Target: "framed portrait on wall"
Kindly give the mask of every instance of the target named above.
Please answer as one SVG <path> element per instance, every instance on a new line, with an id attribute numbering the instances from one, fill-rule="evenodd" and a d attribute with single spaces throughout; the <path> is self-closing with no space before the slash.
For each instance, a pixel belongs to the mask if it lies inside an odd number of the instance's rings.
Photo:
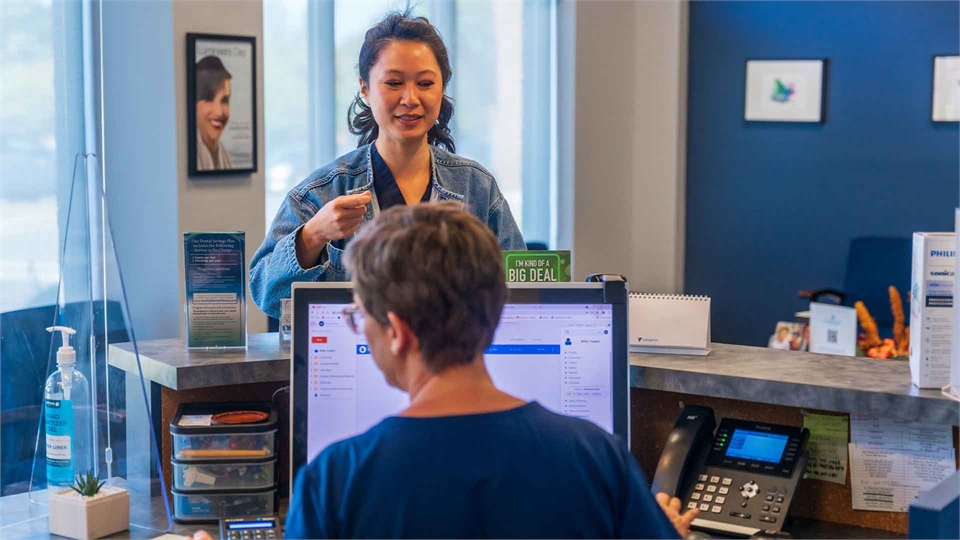
<path id="1" fill-rule="evenodd" d="M 257 172 L 256 55 L 255 37 L 187 33 L 187 90 L 189 175 L 196 176 Z"/>
<path id="2" fill-rule="evenodd" d="M 824 121 L 824 94 L 827 59 L 812 59 L 810 60 L 750 60 L 746 61 L 745 120 L 755 122 L 794 122 L 817 123 Z"/>
<path id="3" fill-rule="evenodd" d="M 936 122 L 960 122 L 960 56 L 934 56 L 933 77 L 932 120 Z"/>

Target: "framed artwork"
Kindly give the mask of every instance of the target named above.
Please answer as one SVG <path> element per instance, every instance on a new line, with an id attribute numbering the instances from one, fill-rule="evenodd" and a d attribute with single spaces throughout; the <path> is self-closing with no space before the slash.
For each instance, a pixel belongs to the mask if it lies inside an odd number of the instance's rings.
<path id="1" fill-rule="evenodd" d="M 947 56 L 934 56 L 933 75 L 932 120 L 936 122 L 960 122 L 960 56 Z"/>
<path id="2" fill-rule="evenodd" d="M 791 122 L 818 123 L 824 121 L 826 59 L 813 59 L 811 60 L 747 60 L 746 65 L 745 120 L 760 122 Z"/>
<path id="3" fill-rule="evenodd" d="M 196 176 L 257 172 L 256 55 L 255 37 L 187 33 L 187 90 L 189 175 Z"/>

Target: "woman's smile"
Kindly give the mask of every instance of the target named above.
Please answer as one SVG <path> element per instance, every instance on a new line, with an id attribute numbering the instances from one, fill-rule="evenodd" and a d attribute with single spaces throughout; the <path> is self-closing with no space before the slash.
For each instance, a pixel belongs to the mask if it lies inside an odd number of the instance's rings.
<path id="1" fill-rule="evenodd" d="M 422 115 L 405 114 L 396 116 L 395 117 L 402 125 L 410 127 L 414 127 L 421 121 L 423 117 Z"/>
<path id="2" fill-rule="evenodd" d="M 218 131 L 222 131 L 226 123 L 226 119 L 222 116 L 218 116 L 216 117 L 208 118 L 209 124 Z"/>

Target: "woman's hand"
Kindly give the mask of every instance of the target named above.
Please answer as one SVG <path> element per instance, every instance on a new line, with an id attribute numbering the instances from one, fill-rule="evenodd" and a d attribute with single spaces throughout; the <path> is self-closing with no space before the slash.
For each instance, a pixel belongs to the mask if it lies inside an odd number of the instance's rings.
<path id="1" fill-rule="evenodd" d="M 366 205 L 371 203 L 372 197 L 369 191 L 360 194 L 340 196 L 326 204 L 304 225 L 296 242 L 296 252 L 298 262 L 302 268 L 310 268 L 314 266 L 327 242 L 348 237 L 354 233 L 359 227 L 367 210 Z"/>
<path id="2" fill-rule="evenodd" d="M 366 212 L 366 205 L 371 203 L 372 197 L 369 191 L 360 194 L 340 196 L 326 204 L 305 225 L 303 235 L 307 247 L 322 246 L 329 241 L 345 238 L 353 234 L 359 227 Z"/>
<path id="3" fill-rule="evenodd" d="M 677 498 L 661 492 L 656 495 L 655 499 L 674 526 L 681 537 L 685 536 L 690 530 L 690 525 L 693 520 L 699 516 L 699 509 L 691 509 L 682 514 L 680 513 L 681 505 L 681 501 Z"/>
<path id="4" fill-rule="evenodd" d="M 213 540 L 212 538 L 207 532 L 203 530 L 199 530 L 192 536 L 193 540 Z"/>

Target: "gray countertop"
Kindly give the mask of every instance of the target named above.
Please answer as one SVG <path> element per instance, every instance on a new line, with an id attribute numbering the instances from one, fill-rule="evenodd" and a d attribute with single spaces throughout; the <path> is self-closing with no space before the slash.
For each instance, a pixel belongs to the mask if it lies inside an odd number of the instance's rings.
<path id="1" fill-rule="evenodd" d="M 219 538 L 218 523 L 180 523 L 168 521 L 163 498 L 156 496 L 149 496 L 135 490 L 130 490 L 130 529 L 105 537 L 114 540 L 151 540 L 166 533 L 188 540 L 198 530 L 205 530 L 213 538 Z M 47 504 L 48 494 L 46 490 L 40 490 L 32 494 L 24 493 L 0 497 L 0 539 L 35 540 L 60 539 L 65 537 L 49 534 L 49 508 Z M 282 524 L 287 510 L 287 499 L 280 499 L 279 514 Z M 117 485 L 125 486 L 123 479 L 118 479 Z M 168 499 L 171 511 L 173 502 Z"/>
<path id="2" fill-rule="evenodd" d="M 290 377 L 289 352 L 281 354 L 278 333 L 248 334 L 248 347 L 244 349 L 187 349 L 183 339 L 170 339 L 143 341 L 138 344 L 140 363 L 144 378 L 174 390 L 182 390 L 250 383 L 287 381 Z M 136 372 L 137 365 L 132 343 L 124 343 L 110 346 L 109 364 L 128 372 Z"/>
<path id="3" fill-rule="evenodd" d="M 709 356 L 693 356 L 631 353 L 630 383 L 632 387 L 839 412 L 871 414 L 891 419 L 912 420 L 960 425 L 960 403 L 943 396 L 939 390 L 921 390 L 911 385 L 908 362 L 813 354 L 734 345 L 713 344 Z M 139 344 L 140 361 L 144 378 L 175 390 L 181 390 L 248 383 L 288 381 L 290 374 L 289 353 L 281 354 L 277 333 L 250 334 L 247 349 L 208 350 L 202 349 L 187 350 L 182 339 L 145 341 Z M 110 346 L 110 364 L 129 372 L 136 372 L 136 357 L 131 343 Z"/>
<path id="4" fill-rule="evenodd" d="M 960 425 L 960 403 L 943 396 L 939 390 L 920 390 L 911 384 L 908 362 L 814 354 L 734 345 L 714 344 L 708 356 L 691 356 L 631 353 L 630 383 L 633 387 L 838 412 L 871 414 L 893 420 L 909 420 Z"/>
<path id="5" fill-rule="evenodd" d="M 64 538 L 49 533 L 48 513 L 44 494 L 39 494 L 40 501 L 33 504 L 25 493 L 0 498 L 0 538 L 15 538 L 19 540 L 43 540 Z M 183 524 L 173 523 L 171 528 L 167 531 L 167 522 L 162 500 L 158 497 L 138 498 L 131 493 L 131 529 L 106 537 L 112 540 L 150 540 L 167 533 L 186 537 L 201 529 L 205 530 L 214 538 L 218 537 L 217 524 Z M 791 518 L 786 527 L 793 538 L 804 539 L 836 539 L 840 538 L 863 539 L 889 539 L 906 538 L 903 534 L 799 518 Z M 286 500 L 281 498 L 279 514 L 282 522 L 287 510 Z"/>

